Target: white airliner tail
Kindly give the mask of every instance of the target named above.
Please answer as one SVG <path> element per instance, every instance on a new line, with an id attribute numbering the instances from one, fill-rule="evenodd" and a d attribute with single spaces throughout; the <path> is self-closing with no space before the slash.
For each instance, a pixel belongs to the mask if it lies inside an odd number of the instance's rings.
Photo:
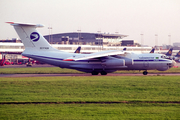
<path id="1" fill-rule="evenodd" d="M 22 23 L 6 22 L 12 25 L 15 29 L 20 38 L 23 43 L 25 47 L 25 49 L 33 48 L 33 50 L 57 50 L 51 46 L 48 42 L 36 29 L 38 27 L 44 27 L 43 25 L 39 24 L 26 24 Z"/>

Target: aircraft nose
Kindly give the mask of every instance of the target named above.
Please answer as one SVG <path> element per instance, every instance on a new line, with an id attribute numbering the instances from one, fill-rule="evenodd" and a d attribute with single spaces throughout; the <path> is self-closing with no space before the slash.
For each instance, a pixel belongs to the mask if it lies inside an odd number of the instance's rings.
<path id="1" fill-rule="evenodd" d="M 170 61 L 172 62 L 168 64 L 169 68 L 170 68 L 174 66 L 175 66 L 176 62 L 173 60 Z"/>

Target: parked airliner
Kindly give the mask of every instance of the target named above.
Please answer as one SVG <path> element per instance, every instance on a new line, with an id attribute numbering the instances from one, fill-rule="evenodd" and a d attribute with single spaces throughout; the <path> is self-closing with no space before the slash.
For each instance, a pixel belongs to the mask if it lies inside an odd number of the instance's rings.
<path id="1" fill-rule="evenodd" d="M 63 68 L 67 68 L 74 69 L 85 72 L 92 73 L 92 75 L 98 75 L 100 72 L 102 76 L 112 72 L 119 70 L 144 70 L 143 74 L 146 75 L 148 74 L 147 70 L 152 70 L 157 69 L 155 70 L 163 71 L 167 70 L 175 65 L 175 61 L 166 59 L 166 56 L 162 54 L 148 53 L 139 54 L 131 52 L 125 51 L 115 50 L 101 51 L 96 53 L 88 54 L 70 53 L 58 50 L 52 47 L 47 41 L 36 29 L 38 27 L 43 27 L 43 25 L 39 24 L 28 24 L 22 23 L 6 22 L 11 24 L 15 29 L 17 33 L 22 41 L 25 47 L 25 49 L 22 55 L 39 61 L 45 63 L 49 64 Z"/>
<path id="2" fill-rule="evenodd" d="M 180 50 L 173 58 L 173 60 L 178 61 L 176 62 L 180 62 Z"/>

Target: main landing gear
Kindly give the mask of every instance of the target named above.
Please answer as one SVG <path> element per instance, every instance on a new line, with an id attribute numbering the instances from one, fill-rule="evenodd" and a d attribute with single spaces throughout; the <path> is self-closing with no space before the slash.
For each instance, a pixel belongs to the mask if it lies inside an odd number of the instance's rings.
<path id="1" fill-rule="evenodd" d="M 97 75 L 100 74 L 96 71 L 92 71 L 92 75 Z"/>
<path id="2" fill-rule="evenodd" d="M 143 75 L 147 75 L 148 73 L 146 69 L 143 73 Z"/>
<path id="3" fill-rule="evenodd" d="M 107 75 L 107 72 L 103 71 L 101 71 L 101 75 Z"/>
<path id="4" fill-rule="evenodd" d="M 96 71 L 92 71 L 92 75 L 98 75 L 100 73 Z M 107 72 L 105 71 L 101 71 L 101 73 L 100 71 L 101 75 L 107 75 Z"/>

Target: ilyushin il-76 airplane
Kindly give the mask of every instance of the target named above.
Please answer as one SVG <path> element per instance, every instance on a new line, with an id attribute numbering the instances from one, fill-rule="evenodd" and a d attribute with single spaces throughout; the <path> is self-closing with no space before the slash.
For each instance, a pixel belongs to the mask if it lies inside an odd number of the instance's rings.
<path id="1" fill-rule="evenodd" d="M 101 75 L 107 75 L 107 73 L 116 72 L 114 71 L 121 70 L 144 70 L 143 74 L 146 75 L 148 74 L 147 70 L 152 70 L 157 69 L 155 70 L 163 71 L 167 70 L 175 65 L 175 61 L 173 60 L 166 59 L 166 56 L 162 54 L 148 53 L 135 53 L 126 51 L 114 50 L 102 51 L 95 53 L 90 54 L 86 54 L 70 53 L 58 50 L 52 47 L 47 41 L 35 28 L 42 27 L 44 26 L 40 24 L 28 24 L 22 23 L 6 22 L 13 26 L 23 43 L 25 47 L 25 49 L 22 55 L 44 63 L 50 64 L 56 66 L 63 68 L 76 69 L 76 70 L 85 72 L 90 73 L 93 75 L 97 75 L 101 72 Z"/>

